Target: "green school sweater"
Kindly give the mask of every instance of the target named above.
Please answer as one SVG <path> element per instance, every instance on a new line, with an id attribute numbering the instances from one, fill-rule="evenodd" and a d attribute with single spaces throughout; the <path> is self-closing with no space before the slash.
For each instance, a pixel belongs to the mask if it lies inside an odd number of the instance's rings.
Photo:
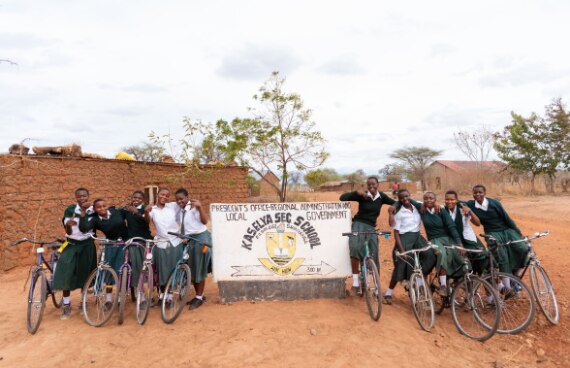
<path id="1" fill-rule="evenodd" d="M 86 232 L 90 230 L 99 231 L 103 232 L 108 240 L 117 240 L 120 238 L 127 241 L 128 237 L 127 228 L 125 223 L 125 219 L 121 211 L 113 207 L 109 207 L 109 211 L 111 214 L 108 219 L 102 219 L 96 214 L 89 220 L 85 217 L 81 218 L 79 224 L 79 228 L 82 232 Z"/>
<path id="2" fill-rule="evenodd" d="M 509 216 L 499 201 L 491 198 L 487 198 L 489 203 L 487 211 L 475 207 L 475 200 L 470 200 L 466 202 L 467 206 L 478 216 L 484 228 L 485 233 L 498 232 L 503 231 L 508 229 L 512 229 L 521 234 L 520 230 Z"/>
<path id="3" fill-rule="evenodd" d="M 340 197 L 340 201 L 354 201 L 359 203 L 359 209 L 356 215 L 354 216 L 353 221 L 361 222 L 369 225 L 375 227 L 379 215 L 383 204 L 392 205 L 396 202 L 383 192 L 377 192 L 381 195 L 375 200 L 366 199 L 358 195 L 356 191 L 344 193 Z"/>

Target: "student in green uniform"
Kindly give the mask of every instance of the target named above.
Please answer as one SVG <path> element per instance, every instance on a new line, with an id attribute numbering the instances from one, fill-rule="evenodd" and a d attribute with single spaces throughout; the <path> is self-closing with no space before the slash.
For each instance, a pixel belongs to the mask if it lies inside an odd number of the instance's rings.
<path id="1" fill-rule="evenodd" d="M 467 205 L 458 201 L 458 195 L 456 191 L 450 190 L 445 193 L 445 211 L 448 212 L 455 224 L 461 239 L 464 248 L 483 250 L 483 253 L 468 253 L 472 268 L 475 273 L 480 275 L 488 269 L 489 260 L 486 249 L 474 232 L 470 224 L 471 223 L 476 226 L 480 226 L 481 222 L 475 213 L 469 209 Z"/>
<path id="2" fill-rule="evenodd" d="M 393 252 L 393 259 L 394 267 L 388 289 L 385 294 L 383 300 L 384 304 L 392 304 L 392 297 L 393 291 L 398 282 L 407 281 L 411 275 L 412 271 L 412 267 L 405 261 L 396 255 L 396 251 L 402 252 L 425 247 L 427 244 L 426 240 L 420 235 L 421 223 L 421 217 L 419 209 L 419 201 L 415 205 L 411 203 L 409 190 L 403 189 L 398 191 L 398 202 L 389 213 L 390 217 L 390 224 L 394 230 L 395 246 Z M 435 257 L 432 249 L 420 254 L 420 260 L 424 275 L 428 274 L 433 269 L 435 262 Z"/>
<path id="3" fill-rule="evenodd" d="M 447 275 L 453 276 L 459 274 L 463 266 L 463 259 L 457 250 L 444 248 L 447 245 L 454 245 L 463 246 L 455 224 L 447 211 L 442 210 L 440 206 L 436 204 L 436 195 L 432 192 L 425 192 L 423 199 L 423 205 L 420 210 L 422 222 L 428 239 L 431 243 L 438 246 L 438 250 L 435 252 L 437 257 L 436 266 L 436 275 L 439 275 L 440 285 L 439 295 L 447 296 Z"/>
<path id="4" fill-rule="evenodd" d="M 97 261 L 96 249 L 90 232 L 82 232 L 79 228 L 79 217 L 83 211 L 87 217 L 91 217 L 94 213 L 89 200 L 89 191 L 84 188 L 78 188 L 75 192 L 76 203 L 67 207 L 64 213 L 63 220 L 68 244 L 61 253 L 54 276 L 54 289 L 59 290 L 63 290 L 63 304 L 62 319 L 68 319 L 71 313 L 70 295 L 70 291 L 83 287 L 86 280 L 91 272 L 95 269 Z"/>
<path id="5" fill-rule="evenodd" d="M 151 239 L 151 234 L 149 226 L 144 217 L 144 211 L 146 207 L 144 203 L 144 194 L 142 191 L 138 190 L 133 192 L 131 199 L 131 203 L 123 209 L 124 216 L 127 222 L 127 239 L 130 239 L 134 237 L 140 237 L 146 239 Z M 140 274 L 144 258 L 144 247 L 128 247 L 129 258 L 131 265 L 131 283 L 133 287 L 137 287 Z"/>
<path id="6" fill-rule="evenodd" d="M 189 309 L 195 309 L 201 306 L 205 300 L 203 295 L 205 287 L 208 270 L 211 260 L 211 249 L 205 244 L 212 245 L 211 235 L 206 226 L 208 219 L 207 213 L 198 199 L 190 199 L 186 189 L 180 187 L 175 194 L 176 202 L 179 206 L 178 217 L 178 223 L 180 223 L 180 233 L 190 235 L 197 240 L 189 239 L 189 252 L 190 258 L 188 261 L 191 271 L 191 277 L 196 293 L 196 297 L 189 302 Z"/>
<path id="7" fill-rule="evenodd" d="M 378 179 L 375 177 L 369 177 L 366 182 L 368 191 L 359 190 L 345 193 L 340 196 L 340 201 L 353 201 L 358 202 L 359 206 L 358 211 L 353 219 L 352 226 L 352 231 L 374 231 L 383 204 L 392 205 L 396 202 L 384 193 L 378 191 Z M 359 262 L 364 256 L 364 252 L 363 245 L 365 240 L 365 236 L 350 237 L 349 244 L 353 282 L 353 291 L 360 296 L 361 292 L 359 281 Z M 378 237 L 368 235 L 368 243 L 370 251 L 370 256 L 379 267 L 378 241 Z"/>
<path id="8" fill-rule="evenodd" d="M 176 217 L 178 205 L 174 202 L 169 202 L 170 194 L 170 190 L 165 188 L 158 189 L 156 205 L 152 206 L 146 206 L 145 211 L 145 218 L 148 224 L 152 222 L 156 231 L 155 240 L 159 241 L 153 249 L 153 257 L 158 273 L 158 285 L 163 293 L 166 284 L 178 261 L 182 256 L 184 247 L 180 245 L 181 241 L 177 236 L 169 234 L 170 231 L 176 233 L 180 231 L 180 226 L 176 221 Z M 166 297 L 171 299 L 171 296 Z"/>
<path id="9" fill-rule="evenodd" d="M 500 243 L 504 243 L 513 240 L 518 240 L 522 239 L 522 235 L 519 229 L 498 200 L 486 197 L 486 188 L 480 184 L 473 187 L 473 200 L 467 201 L 467 206 L 479 219 L 484 228 L 485 233 L 494 237 Z M 498 264 L 500 271 L 517 275 L 517 271 L 524 267 L 527 259 L 529 248 L 526 243 L 522 242 L 507 246 L 501 246 L 493 250 L 495 258 Z"/>
<path id="10" fill-rule="evenodd" d="M 124 211 L 113 207 L 108 207 L 105 199 L 96 199 L 93 204 L 95 215 L 89 217 L 82 211 L 80 217 L 80 222 L 79 229 L 84 232 L 92 231 L 94 232 L 99 231 L 103 233 L 108 240 L 127 240 L 127 228 L 125 222 Z M 119 274 L 121 265 L 124 263 L 124 247 L 109 245 L 105 247 L 105 261 Z M 108 297 L 112 296 L 110 293 Z"/>

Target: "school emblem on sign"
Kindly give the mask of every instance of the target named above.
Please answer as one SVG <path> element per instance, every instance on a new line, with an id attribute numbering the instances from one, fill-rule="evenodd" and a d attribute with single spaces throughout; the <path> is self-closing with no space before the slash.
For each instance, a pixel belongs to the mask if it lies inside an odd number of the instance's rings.
<path id="1" fill-rule="evenodd" d="M 259 261 L 270 271 L 278 275 L 286 275 L 295 271 L 303 262 L 305 258 L 298 258 L 294 259 L 296 248 L 296 240 L 297 234 L 294 232 L 285 232 L 285 228 L 283 224 L 280 224 L 277 228 L 275 232 L 265 232 L 265 240 L 266 248 L 269 258 L 259 258 Z"/>

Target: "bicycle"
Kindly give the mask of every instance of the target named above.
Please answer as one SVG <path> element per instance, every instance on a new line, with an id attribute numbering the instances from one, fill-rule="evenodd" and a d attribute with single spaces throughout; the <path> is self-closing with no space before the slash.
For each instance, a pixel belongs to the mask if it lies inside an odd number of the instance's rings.
<path id="1" fill-rule="evenodd" d="M 190 258 L 189 250 L 190 244 L 184 246 L 182 257 L 177 262 L 174 269 L 168 279 L 166 285 L 162 301 L 161 312 L 161 316 L 164 322 L 168 324 L 172 323 L 177 319 L 186 303 L 190 291 L 191 277 L 191 273 L 190 268 L 187 263 Z M 183 235 L 179 233 L 172 232 L 168 232 L 168 234 L 176 236 L 182 239 L 191 239 L 199 242 L 199 240 L 189 235 Z M 209 245 L 203 244 L 209 247 Z"/>
<path id="2" fill-rule="evenodd" d="M 434 303 L 432 297 L 431 290 L 428 286 L 424 277 L 419 259 L 419 253 L 438 248 L 430 243 L 428 245 L 422 248 L 409 250 L 401 253 L 396 251 L 396 255 L 413 268 L 413 270 L 408 283 L 408 292 L 412 307 L 413 313 L 421 328 L 428 332 L 429 332 L 434 325 L 435 319 Z M 414 265 L 410 264 L 404 257 L 413 253 L 414 261 Z"/>
<path id="3" fill-rule="evenodd" d="M 31 268 L 31 282 L 28 294 L 27 313 L 27 329 L 30 334 L 35 334 L 39 328 L 43 315 L 47 298 L 51 295 L 52 303 L 56 308 L 60 308 L 63 304 L 61 290 L 53 290 L 53 280 L 59 256 L 57 250 L 62 244 L 64 240 L 58 239 L 49 242 L 41 241 L 35 241 L 28 238 L 23 238 L 10 243 L 10 246 L 15 246 L 19 244 L 27 242 L 39 246 L 36 250 L 37 258 L 36 264 Z M 49 263 L 44 256 L 44 245 L 50 250 L 52 250 Z M 46 276 L 47 271 L 50 277 Z"/>
<path id="4" fill-rule="evenodd" d="M 489 273 L 482 277 L 496 288 L 499 299 L 494 299 L 500 303 L 501 311 L 501 322 L 497 332 L 501 334 L 515 334 L 525 329 L 531 322 L 535 313 L 535 308 L 532 295 L 528 286 L 518 277 L 514 275 L 498 271 L 497 264 L 495 261 L 494 250 L 501 246 L 507 246 L 514 242 L 509 242 L 502 244 L 490 235 L 482 234 L 480 235 L 486 239 L 488 247 L 490 251 Z M 519 242 L 526 241 L 523 239 L 515 242 Z"/>
<path id="5" fill-rule="evenodd" d="M 360 286 L 360 290 L 365 290 L 365 292 L 361 292 L 360 295 L 365 294 L 367 306 L 371 319 L 374 321 L 378 321 L 381 315 L 382 303 L 382 295 L 378 268 L 370 255 L 368 235 L 384 236 L 385 239 L 388 239 L 390 235 L 390 231 L 355 231 L 351 232 L 342 233 L 343 236 L 351 237 L 355 236 L 364 235 L 365 239 L 363 245 L 365 254 L 362 260 L 360 260 L 360 270 L 359 274 Z"/>
<path id="6" fill-rule="evenodd" d="M 555 325 L 559 323 L 560 315 L 557 300 L 552 283 L 544 268 L 541 264 L 532 245 L 532 240 L 549 235 L 551 233 L 547 230 L 545 231 L 536 233 L 531 236 L 527 236 L 520 240 L 509 242 L 505 245 L 522 242 L 527 242 L 529 249 L 528 257 L 529 261 L 522 271 L 520 279 L 523 279 L 528 269 L 529 272 L 529 278 L 533 295 L 535 300 L 545 317 L 550 323 Z"/>
<path id="7" fill-rule="evenodd" d="M 151 244 L 156 244 L 157 241 L 145 239 L 140 237 L 135 237 L 126 241 L 130 244 L 138 241 L 145 242 L 145 254 L 143 263 L 135 292 L 136 312 L 136 320 L 140 325 L 144 324 L 148 316 L 150 308 L 152 304 L 153 294 L 153 288 L 156 281 L 156 274 L 153 267 L 153 257 Z M 140 243 L 135 243 L 139 246 L 143 246 Z"/>
<path id="8" fill-rule="evenodd" d="M 108 245 L 124 245 L 123 241 L 115 241 L 104 238 L 98 238 L 92 235 L 90 236 L 99 242 L 100 246 L 101 256 L 96 268 L 91 272 L 82 289 L 82 304 L 84 319 L 90 326 L 99 327 L 105 324 L 111 317 L 118 303 L 118 287 L 114 287 L 118 285 L 118 277 L 115 271 L 105 260 L 105 247 Z"/>
<path id="9" fill-rule="evenodd" d="M 453 322 L 460 333 L 474 340 L 485 341 L 493 336 L 499 327 L 501 314 L 500 309 L 500 304 L 487 304 L 489 297 L 497 301 L 499 297 L 494 287 L 487 281 L 472 272 L 467 255 L 463 255 L 462 275 L 458 277 L 449 277 L 452 281 L 447 283 L 447 296 L 439 293 L 438 277 L 434 277 L 430 284 L 434 301 L 436 314 L 441 314 L 444 308 L 450 308 Z M 448 249 L 473 253 L 483 253 L 484 249 L 469 249 L 455 245 L 444 247 Z"/>

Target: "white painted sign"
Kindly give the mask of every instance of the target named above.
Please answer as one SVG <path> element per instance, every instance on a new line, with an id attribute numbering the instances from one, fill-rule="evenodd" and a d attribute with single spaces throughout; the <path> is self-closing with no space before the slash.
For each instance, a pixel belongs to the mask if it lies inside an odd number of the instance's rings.
<path id="1" fill-rule="evenodd" d="M 213 244 L 213 267 L 214 277 L 217 281 L 258 279 L 262 278 L 279 279 L 309 277 L 348 277 L 351 273 L 348 243 L 348 238 L 340 234 L 351 231 L 351 211 L 349 202 L 305 202 L 301 203 L 258 203 L 236 204 L 210 204 Z"/>

